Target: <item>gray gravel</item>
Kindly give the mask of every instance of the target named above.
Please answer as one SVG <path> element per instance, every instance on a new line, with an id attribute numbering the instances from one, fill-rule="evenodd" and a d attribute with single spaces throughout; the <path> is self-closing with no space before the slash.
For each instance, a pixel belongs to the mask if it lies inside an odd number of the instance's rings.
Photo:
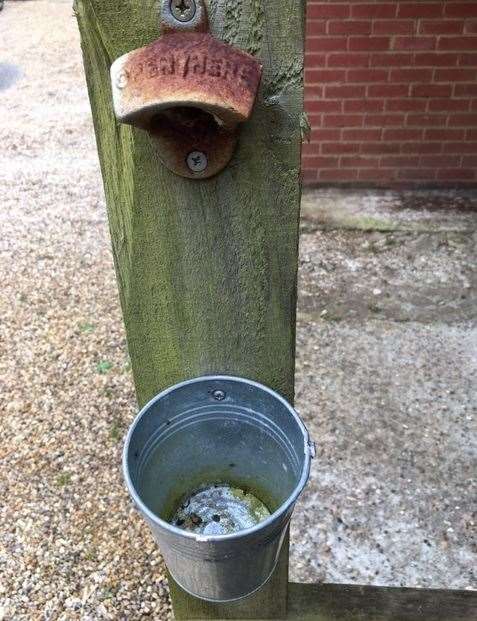
<path id="1" fill-rule="evenodd" d="M 74 19 L 68 2 L 7 2 L 0 16 L 0 142 L 0 182 L 2 189 L 0 260 L 2 279 L 0 338 L 0 405 L 2 414 L 0 495 L 0 619 L 110 619 L 171 618 L 167 586 L 161 557 L 143 523 L 130 506 L 120 473 L 121 442 L 135 411 L 134 394 L 117 298 L 100 177 Z M 400 230 L 399 223 L 378 232 L 330 230 L 332 213 L 324 209 L 304 220 L 301 253 L 297 385 L 297 403 L 319 445 L 311 482 L 298 508 L 293 528 L 292 577 L 305 582 L 319 580 L 394 585 L 475 588 L 475 397 L 477 357 L 475 318 L 475 239 L 468 212 L 450 234 L 443 225 L 437 234 Z M 427 207 L 411 220 L 431 222 Z M 373 202 L 379 220 L 379 193 Z M 313 195 L 307 214 L 321 196 Z"/>

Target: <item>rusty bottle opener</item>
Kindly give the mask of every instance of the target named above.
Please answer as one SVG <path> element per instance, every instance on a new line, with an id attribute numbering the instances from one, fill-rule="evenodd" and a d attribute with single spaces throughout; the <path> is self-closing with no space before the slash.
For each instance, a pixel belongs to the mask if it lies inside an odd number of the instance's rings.
<path id="1" fill-rule="evenodd" d="M 159 156 L 164 165 L 178 175 L 198 179 L 208 178 L 220 172 L 229 162 L 235 149 L 238 135 L 238 125 L 250 118 L 261 78 L 262 66 L 254 57 L 211 36 L 208 32 L 208 20 L 204 0 L 163 0 L 161 14 L 162 37 L 153 43 L 118 58 L 111 67 L 114 110 L 118 121 L 146 130 L 157 143 Z"/>

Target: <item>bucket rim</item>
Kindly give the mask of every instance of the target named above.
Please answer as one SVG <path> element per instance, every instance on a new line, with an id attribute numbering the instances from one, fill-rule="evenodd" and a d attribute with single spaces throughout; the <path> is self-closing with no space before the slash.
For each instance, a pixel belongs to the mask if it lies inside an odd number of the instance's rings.
<path id="1" fill-rule="evenodd" d="M 127 433 L 124 445 L 122 459 L 123 473 L 128 490 L 136 506 L 150 521 L 173 534 L 198 542 L 221 542 L 232 541 L 236 539 L 255 534 L 274 523 L 294 505 L 302 492 L 309 478 L 311 465 L 311 460 L 314 455 L 314 446 L 310 439 L 308 431 L 295 409 L 287 400 L 274 390 L 256 381 L 236 376 L 222 375 L 205 375 L 180 382 L 163 390 L 150 400 L 137 414 Z M 282 403 L 292 415 L 303 434 L 304 442 L 304 461 L 301 476 L 292 493 L 269 517 L 252 527 L 224 535 L 206 535 L 193 533 L 179 528 L 162 519 L 147 507 L 136 490 L 129 474 L 128 459 L 129 449 L 134 432 L 141 420 L 150 409 L 157 402 L 172 392 L 188 385 L 212 381 L 233 381 L 255 387 L 266 392 Z"/>

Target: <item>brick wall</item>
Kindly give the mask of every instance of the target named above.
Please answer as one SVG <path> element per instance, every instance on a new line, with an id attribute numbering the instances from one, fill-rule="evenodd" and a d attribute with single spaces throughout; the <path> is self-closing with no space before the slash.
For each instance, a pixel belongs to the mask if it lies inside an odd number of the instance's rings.
<path id="1" fill-rule="evenodd" d="M 305 107 L 312 128 L 310 142 L 303 147 L 303 173 L 305 183 L 365 183 L 385 185 L 434 184 L 452 185 L 477 183 L 477 1 L 459 0 L 376 1 L 308 0 Z"/>

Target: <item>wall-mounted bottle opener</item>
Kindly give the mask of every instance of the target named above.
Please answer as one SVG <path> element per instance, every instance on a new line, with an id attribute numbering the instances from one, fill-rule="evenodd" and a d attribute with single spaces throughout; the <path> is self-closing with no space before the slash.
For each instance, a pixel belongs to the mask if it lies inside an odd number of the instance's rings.
<path id="1" fill-rule="evenodd" d="M 239 124 L 250 118 L 261 78 L 262 66 L 254 57 L 211 36 L 208 32 L 208 20 L 204 0 L 163 0 L 161 14 L 162 37 L 153 43 L 118 58 L 111 67 L 112 88 L 115 114 L 119 121 L 146 130 L 157 143 L 159 156 L 164 165 L 177 174 L 189 178 L 207 178 L 219 173 L 229 162 L 236 146 Z"/>

